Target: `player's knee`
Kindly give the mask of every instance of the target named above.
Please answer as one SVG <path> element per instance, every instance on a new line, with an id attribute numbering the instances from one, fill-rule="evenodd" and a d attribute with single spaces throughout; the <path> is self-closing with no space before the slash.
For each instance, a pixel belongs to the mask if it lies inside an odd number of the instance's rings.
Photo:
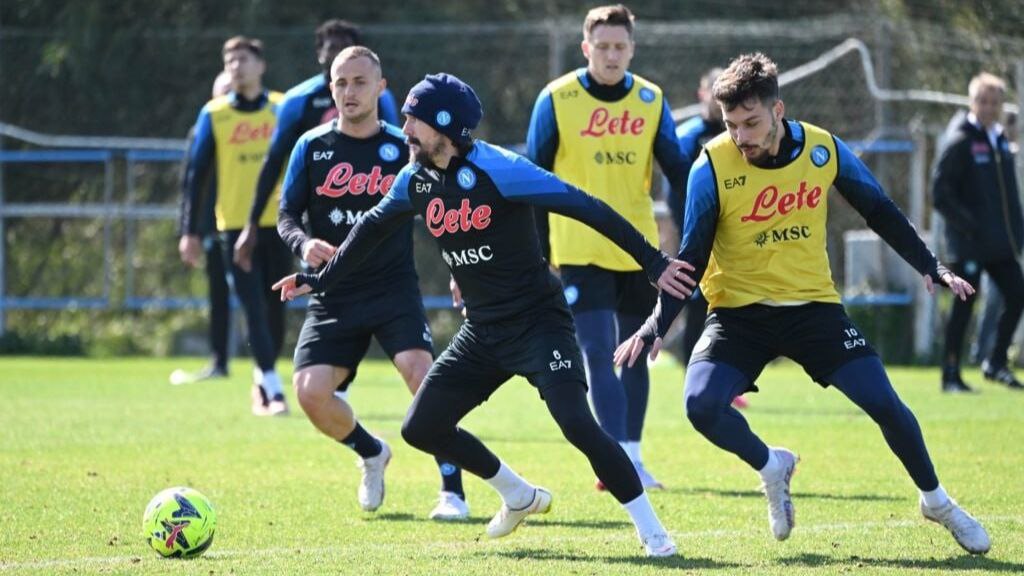
<path id="1" fill-rule="evenodd" d="M 423 451 L 430 452 L 440 435 L 435 424 L 428 418 L 420 416 L 417 412 L 413 411 L 408 414 L 401 428 L 401 434 L 405 442 L 411 446 Z"/>
<path id="2" fill-rule="evenodd" d="M 581 448 L 594 439 L 596 435 L 603 434 L 603 432 L 592 415 L 588 412 L 584 413 L 581 411 L 573 411 L 556 417 L 556 421 L 563 435 L 570 443 L 578 448 Z"/>
<path id="3" fill-rule="evenodd" d="M 324 403 L 332 399 L 336 384 L 315 374 L 301 370 L 293 376 L 293 387 L 300 405 L 306 412 L 315 411 Z"/>
<path id="4" fill-rule="evenodd" d="M 721 409 L 715 401 L 706 394 L 686 394 L 684 401 L 685 413 L 692 426 L 701 433 L 706 433 L 712 429 L 718 420 L 721 414 Z"/>

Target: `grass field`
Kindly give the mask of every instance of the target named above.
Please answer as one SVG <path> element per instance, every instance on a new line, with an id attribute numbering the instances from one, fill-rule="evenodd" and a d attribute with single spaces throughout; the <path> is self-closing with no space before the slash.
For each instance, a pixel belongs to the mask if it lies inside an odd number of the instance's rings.
<path id="1" fill-rule="evenodd" d="M 785 362 L 768 368 L 745 415 L 768 443 L 788 446 L 803 456 L 792 486 L 798 524 L 790 540 L 780 543 L 771 538 L 756 475 L 735 458 L 714 448 L 692 429 L 681 413 L 681 370 L 667 361 L 656 366 L 644 446 L 646 464 L 669 488 L 650 497 L 681 549 L 677 557 L 655 561 L 644 558 L 625 514 L 609 495 L 596 492 L 587 462 L 563 440 L 532 389 L 522 380 L 511 381 L 464 423 L 528 479 L 552 489 L 554 508 L 505 539 L 490 542 L 482 533 L 500 500 L 481 480 L 466 478 L 472 519 L 458 524 L 437 524 L 426 518 L 439 486 L 432 459 L 402 444 L 398 430 L 410 398 L 393 369 L 384 363 L 364 363 L 351 398 L 365 426 L 389 440 L 394 450 L 385 505 L 376 513 L 362 513 L 355 500 L 358 474 L 351 451 L 318 435 L 300 412 L 276 420 L 248 415 L 247 362 L 235 362 L 232 379 L 179 387 L 167 385 L 169 371 L 185 363 L 197 368 L 201 361 L 41 359 L 0 358 L 0 574 L 484 574 L 894 574 L 999 574 L 1024 573 L 1024 396 L 982 382 L 976 372 L 966 374 L 984 390 L 973 397 L 939 395 L 936 369 L 893 369 L 890 376 L 920 421 L 944 486 L 988 526 L 994 545 L 988 557 L 968 557 L 942 528 L 924 521 L 916 510 L 916 491 L 872 423 L 835 391 L 823 391 L 794 366 Z M 162 560 L 142 543 L 140 528 L 143 507 L 158 490 L 187 484 L 210 496 L 219 513 L 216 541 L 206 556 L 190 561 Z"/>

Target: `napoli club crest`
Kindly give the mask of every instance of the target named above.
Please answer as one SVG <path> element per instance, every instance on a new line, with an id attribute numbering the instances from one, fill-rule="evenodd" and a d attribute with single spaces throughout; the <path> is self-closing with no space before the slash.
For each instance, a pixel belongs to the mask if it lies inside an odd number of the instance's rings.
<path id="1" fill-rule="evenodd" d="M 437 113 L 435 119 L 437 124 L 443 127 L 448 126 L 451 122 L 452 118 L 450 113 L 446 110 L 442 110 Z"/>
<path id="2" fill-rule="evenodd" d="M 477 178 L 474 172 L 469 167 L 463 167 L 458 170 L 456 177 L 458 185 L 465 190 L 469 190 L 473 188 L 477 182 Z"/>
<path id="3" fill-rule="evenodd" d="M 650 103 L 654 101 L 655 97 L 654 91 L 649 88 L 645 87 L 640 89 L 639 94 L 641 100 L 646 103 Z"/>
<path id="4" fill-rule="evenodd" d="M 395 144 L 389 143 L 385 143 L 380 146 L 378 151 L 381 159 L 387 162 L 392 162 L 398 159 L 400 154 L 399 148 Z"/>
<path id="5" fill-rule="evenodd" d="M 830 160 L 830 152 L 826 147 L 819 145 L 813 148 L 811 152 L 811 160 L 814 165 L 818 167 L 824 166 Z"/>

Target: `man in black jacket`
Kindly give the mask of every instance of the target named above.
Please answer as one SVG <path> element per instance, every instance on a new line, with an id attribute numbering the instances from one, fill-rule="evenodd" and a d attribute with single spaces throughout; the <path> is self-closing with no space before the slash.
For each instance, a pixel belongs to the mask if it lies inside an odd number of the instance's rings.
<path id="1" fill-rule="evenodd" d="M 1017 259 L 1024 241 L 1024 224 L 1014 170 L 1014 160 L 1006 137 L 998 121 L 1005 97 L 1005 84 L 999 77 L 982 72 L 969 83 L 970 110 L 965 119 L 948 134 L 934 174 L 934 205 L 946 220 L 946 241 L 953 272 L 977 287 L 982 271 L 987 273 L 1005 298 L 1005 306 L 999 319 L 995 344 L 981 368 L 986 379 L 996 381 L 1018 390 L 1024 388 L 1008 368 L 1007 353 L 1012 336 L 1024 309 L 1024 276 Z M 971 392 L 960 376 L 960 362 L 964 337 L 974 302 L 973 296 L 963 301 L 955 300 L 946 330 L 943 360 L 942 388 L 944 392 Z"/>

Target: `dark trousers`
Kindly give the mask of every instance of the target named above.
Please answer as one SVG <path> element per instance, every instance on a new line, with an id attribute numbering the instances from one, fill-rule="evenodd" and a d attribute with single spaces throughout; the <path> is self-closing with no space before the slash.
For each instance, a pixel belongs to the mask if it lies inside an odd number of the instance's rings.
<path id="1" fill-rule="evenodd" d="M 210 310 L 209 341 L 215 367 L 227 371 L 229 356 L 230 298 L 230 290 L 227 280 L 227 270 L 225 264 L 223 248 L 220 239 L 217 235 L 211 235 L 204 238 L 203 242 L 204 246 Z"/>
<path id="2" fill-rule="evenodd" d="M 987 273 L 1004 298 L 1004 306 L 997 324 L 995 340 L 987 360 L 996 367 L 1006 364 L 1009 345 L 1024 308 L 1024 274 L 1015 258 L 992 262 L 979 262 L 967 261 L 954 263 L 951 267 L 952 271 L 977 287 L 983 271 Z M 951 314 L 946 329 L 943 359 L 946 366 L 956 367 L 960 365 L 963 343 L 977 294 L 962 300 L 954 298 Z"/>
<path id="3" fill-rule="evenodd" d="M 270 287 L 279 279 L 291 273 L 293 256 L 278 235 L 276 228 L 262 227 L 258 229 L 256 249 L 253 254 L 251 271 L 245 272 L 233 262 L 234 244 L 241 231 L 228 231 L 222 235 L 224 258 L 230 269 L 235 293 L 241 302 L 246 316 L 249 344 L 257 365 L 261 371 L 273 370 L 283 344 L 285 311 L 285 305 Z"/>

